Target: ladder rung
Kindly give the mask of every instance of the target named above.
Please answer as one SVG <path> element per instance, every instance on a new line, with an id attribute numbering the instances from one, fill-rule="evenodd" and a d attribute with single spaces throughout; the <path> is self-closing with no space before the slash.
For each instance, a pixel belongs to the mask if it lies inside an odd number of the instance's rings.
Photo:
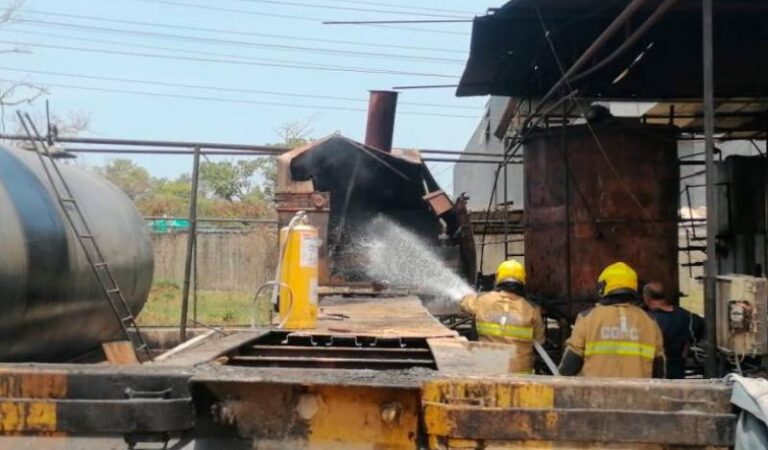
<path id="1" fill-rule="evenodd" d="M 76 200 L 72 198 L 61 198 L 60 201 L 64 203 L 76 203 Z"/>
<path id="2" fill-rule="evenodd" d="M 101 262 L 97 263 L 94 263 L 94 267 L 99 268 L 103 267 L 107 267 L 107 263 L 105 262 Z"/>
<path id="3" fill-rule="evenodd" d="M 120 319 L 124 322 L 128 322 L 136 320 L 135 319 L 135 317 L 131 315 L 130 315 Z"/>
<path id="4" fill-rule="evenodd" d="M 89 234 L 83 234 L 78 236 L 81 238 L 84 239 L 94 239 L 94 236 Z"/>
<path id="5" fill-rule="evenodd" d="M 113 294 L 114 293 L 119 293 L 120 291 L 120 289 L 116 288 L 114 289 L 107 289 L 107 293 Z"/>

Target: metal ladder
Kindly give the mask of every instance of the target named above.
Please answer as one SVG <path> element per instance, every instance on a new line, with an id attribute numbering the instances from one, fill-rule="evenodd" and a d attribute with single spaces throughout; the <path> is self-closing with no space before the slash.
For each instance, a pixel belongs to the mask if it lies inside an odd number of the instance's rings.
<path id="1" fill-rule="evenodd" d="M 143 352 L 149 361 L 153 359 L 148 346 L 132 313 L 113 273 L 105 259 L 94 235 L 82 211 L 55 160 L 51 155 L 49 148 L 39 133 L 31 118 L 28 114 L 23 115 L 17 111 L 18 116 L 51 185 L 59 203 L 73 231 L 100 286 L 114 313 L 127 340 L 130 341 L 137 355 Z"/>

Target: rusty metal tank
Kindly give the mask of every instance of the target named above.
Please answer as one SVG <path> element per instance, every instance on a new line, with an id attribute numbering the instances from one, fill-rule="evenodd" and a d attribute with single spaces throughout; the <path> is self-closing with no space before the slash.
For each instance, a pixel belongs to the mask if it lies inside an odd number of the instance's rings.
<path id="1" fill-rule="evenodd" d="M 525 202 L 525 256 L 528 290 L 572 321 L 578 312 L 587 308 L 596 301 L 596 280 L 603 268 L 616 261 L 624 261 L 636 269 L 641 280 L 663 282 L 672 301 L 678 302 L 678 228 L 679 170 L 675 129 L 667 126 L 643 125 L 634 120 L 611 119 L 592 125 L 602 147 L 602 152 L 587 125 L 551 128 L 533 134 L 524 144 Z"/>
<path id="2" fill-rule="evenodd" d="M 0 361 L 65 361 L 99 348 L 99 343 L 121 337 L 120 328 L 50 186 L 36 155 L 32 152 L 0 147 L 0 312 Z M 138 313 L 146 301 L 153 275 L 153 258 L 150 239 L 142 218 L 128 197 L 106 180 L 70 164 L 58 163 L 89 223 L 105 257 L 114 273 L 132 311 Z"/>

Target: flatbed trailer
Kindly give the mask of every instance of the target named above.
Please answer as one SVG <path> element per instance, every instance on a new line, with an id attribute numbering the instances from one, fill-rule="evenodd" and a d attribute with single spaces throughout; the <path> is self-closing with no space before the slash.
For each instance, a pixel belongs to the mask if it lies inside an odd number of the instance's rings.
<path id="1" fill-rule="evenodd" d="M 507 375 L 508 347 L 467 341 L 432 317 L 416 296 L 394 297 L 325 298 L 318 329 L 296 332 L 269 328 L 210 332 L 150 363 L 131 366 L 100 364 L 2 364 L 0 368 L 0 449 L 43 448 L 307 449 L 509 449 L 532 448 L 573 449 L 595 448 L 616 449 L 715 449 L 732 447 L 737 417 L 730 404 L 731 388 L 719 381 L 616 380 Z"/>

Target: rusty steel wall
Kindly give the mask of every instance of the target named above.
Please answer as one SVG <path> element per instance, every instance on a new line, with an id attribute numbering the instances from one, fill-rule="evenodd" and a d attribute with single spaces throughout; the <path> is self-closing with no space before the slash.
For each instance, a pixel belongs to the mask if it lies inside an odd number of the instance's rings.
<path id="1" fill-rule="evenodd" d="M 605 155 L 586 125 L 553 128 L 533 134 L 524 146 L 525 196 L 525 250 L 529 292 L 542 298 L 570 318 L 596 301 L 596 279 L 604 267 L 616 261 L 624 261 L 636 269 L 641 280 L 663 282 L 670 300 L 678 302 L 678 240 L 677 228 L 679 171 L 675 128 L 665 126 L 644 126 L 635 121 L 614 119 L 593 125 Z"/>

